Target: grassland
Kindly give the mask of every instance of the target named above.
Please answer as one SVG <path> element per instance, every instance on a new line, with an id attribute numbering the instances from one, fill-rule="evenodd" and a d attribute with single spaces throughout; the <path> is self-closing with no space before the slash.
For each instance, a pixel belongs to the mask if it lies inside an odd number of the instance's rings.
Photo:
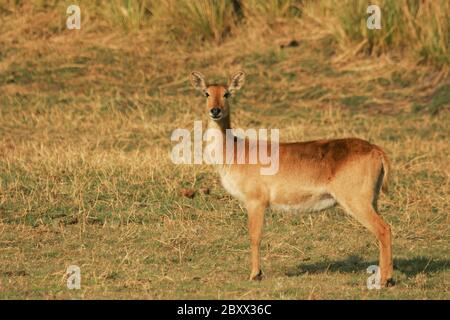
<path id="1" fill-rule="evenodd" d="M 300 18 L 296 13 L 279 6 L 278 16 L 265 16 L 262 10 L 244 26 L 224 26 L 230 33 L 214 32 L 200 40 L 179 30 L 162 31 L 146 21 L 145 8 L 133 9 L 106 12 L 106 18 L 91 7 L 82 17 L 82 30 L 65 30 L 65 3 L 54 5 L 2 5 L 0 31 L 0 299 L 122 298 L 155 299 L 201 298 L 224 299 L 449 299 L 449 232 L 450 80 L 445 59 L 429 60 L 388 47 L 368 54 L 356 43 L 347 44 L 307 10 Z M 205 119 L 203 101 L 189 86 L 188 73 L 197 69 L 215 81 L 223 81 L 239 68 L 247 72 L 247 84 L 233 101 L 232 122 L 235 127 L 279 128 L 282 141 L 354 136 L 370 140 L 384 147 L 394 163 L 389 195 L 381 195 L 379 206 L 384 219 L 392 225 L 396 286 L 379 291 L 366 289 L 366 267 L 377 263 L 378 251 L 375 239 L 339 208 L 310 214 L 267 212 L 262 246 L 264 281 L 248 282 L 249 262 L 246 214 L 239 202 L 226 194 L 210 166 L 175 166 L 170 160 L 170 133 L 176 128 L 193 128 L 194 120 Z M 81 290 L 67 290 L 65 269 L 73 264 L 81 266 Z M 210 188 L 210 195 L 198 194 L 192 199 L 180 196 L 180 188 Z"/>

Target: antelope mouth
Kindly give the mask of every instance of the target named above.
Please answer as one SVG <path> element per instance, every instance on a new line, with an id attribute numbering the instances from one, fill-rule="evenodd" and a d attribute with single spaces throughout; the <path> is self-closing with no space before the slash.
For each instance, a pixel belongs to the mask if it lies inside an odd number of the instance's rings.
<path id="1" fill-rule="evenodd" d="M 217 114 L 219 115 L 214 115 L 210 113 L 209 115 L 211 119 L 216 121 L 220 120 L 223 116 L 223 113 Z"/>

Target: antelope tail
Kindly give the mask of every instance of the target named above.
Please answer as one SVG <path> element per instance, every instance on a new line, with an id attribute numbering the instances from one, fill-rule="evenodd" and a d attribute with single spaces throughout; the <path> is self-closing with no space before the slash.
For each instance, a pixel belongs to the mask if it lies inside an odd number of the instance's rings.
<path id="1" fill-rule="evenodd" d="M 384 193 L 386 194 L 388 191 L 388 184 L 391 166 L 390 160 L 389 159 L 385 152 L 380 148 L 377 148 L 378 152 L 379 151 L 383 168 L 384 175 L 383 173 L 383 179 L 381 188 Z"/>

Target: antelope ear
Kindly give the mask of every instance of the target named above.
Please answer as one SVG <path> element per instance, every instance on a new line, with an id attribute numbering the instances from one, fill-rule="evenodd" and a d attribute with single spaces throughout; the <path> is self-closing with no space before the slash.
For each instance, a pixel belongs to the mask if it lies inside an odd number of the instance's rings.
<path id="1" fill-rule="evenodd" d="M 242 71 L 240 71 L 233 75 L 233 76 L 230 81 L 229 88 L 228 86 L 228 91 L 231 93 L 233 93 L 238 90 L 242 87 L 245 81 L 245 73 Z"/>
<path id="2" fill-rule="evenodd" d="M 201 72 L 193 71 L 190 75 L 190 79 L 191 83 L 194 88 L 203 92 L 206 91 L 207 88 L 205 80 L 203 74 L 199 73 Z"/>

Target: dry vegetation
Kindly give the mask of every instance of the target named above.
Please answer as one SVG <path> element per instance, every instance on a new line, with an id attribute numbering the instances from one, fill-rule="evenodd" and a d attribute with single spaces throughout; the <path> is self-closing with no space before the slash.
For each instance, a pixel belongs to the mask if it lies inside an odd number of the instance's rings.
<path id="1" fill-rule="evenodd" d="M 333 1 L 244 1 L 177 1 L 152 2 L 134 1 L 82 1 L 82 30 L 65 30 L 67 1 L 0 1 L 0 298 L 187 298 L 298 299 L 351 298 L 362 299 L 449 298 L 449 186 L 450 90 L 448 45 L 449 1 L 378 1 L 396 12 L 383 11 L 385 27 L 380 34 L 369 33 L 360 25 L 366 16 L 354 8 L 364 8 L 366 1 L 343 1 L 332 7 Z M 393 229 L 396 286 L 382 291 L 367 291 L 365 268 L 377 262 L 376 240 L 339 208 L 312 214 L 282 214 L 268 210 L 263 241 L 263 266 L 266 277 L 260 284 L 247 281 L 249 260 L 245 213 L 238 202 L 226 194 L 210 166 L 174 166 L 170 161 L 170 133 L 176 128 L 192 128 L 194 120 L 202 119 L 203 101 L 190 87 L 187 78 L 190 70 L 200 70 L 214 80 L 222 81 L 239 68 L 249 75 L 243 91 L 233 100 L 232 121 L 235 127 L 279 128 L 283 141 L 352 136 L 362 137 L 386 148 L 393 162 L 394 170 L 390 193 L 381 197 L 380 210 Z M 71 263 L 81 266 L 82 288 L 78 291 L 67 290 L 65 272 Z M 179 194 L 180 188 L 211 188 L 210 195 L 198 194 L 191 200 Z M 346 23 L 351 15 L 358 22 L 353 29 Z"/>

